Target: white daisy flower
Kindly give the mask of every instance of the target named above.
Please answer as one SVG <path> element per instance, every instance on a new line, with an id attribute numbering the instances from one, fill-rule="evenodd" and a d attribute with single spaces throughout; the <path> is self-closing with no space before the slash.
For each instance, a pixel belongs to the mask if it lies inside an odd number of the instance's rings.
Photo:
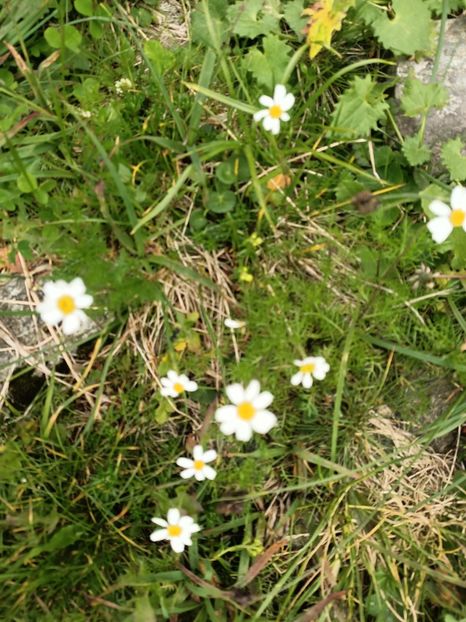
<path id="1" fill-rule="evenodd" d="M 454 228 L 461 227 L 466 232 L 466 188 L 457 185 L 452 191 L 450 200 L 451 208 L 446 204 L 439 200 L 435 200 L 429 204 L 429 210 L 436 216 L 428 222 L 427 226 L 435 242 L 440 243 L 444 242 L 452 232 Z"/>
<path id="2" fill-rule="evenodd" d="M 243 321 L 237 320 L 230 318 L 226 318 L 224 321 L 224 325 L 228 328 L 232 330 L 234 330 L 239 329 L 244 327 L 246 323 Z"/>
<path id="3" fill-rule="evenodd" d="M 220 430 L 226 435 L 235 434 L 237 439 L 241 441 L 249 441 L 253 432 L 265 434 L 278 423 L 275 415 L 266 409 L 273 402 L 273 396 L 269 391 L 260 392 L 260 381 L 252 380 L 246 388 L 237 383 L 227 386 L 226 392 L 232 404 L 223 406 L 217 409 L 215 413 L 215 419 L 220 425 Z"/>
<path id="4" fill-rule="evenodd" d="M 167 377 L 162 378 L 161 381 L 162 387 L 161 392 L 162 396 L 175 398 L 184 392 L 192 392 L 198 390 L 197 382 L 189 380 L 188 376 L 183 374 L 179 375 L 176 371 L 171 370 L 167 372 Z"/>
<path id="5" fill-rule="evenodd" d="M 167 520 L 152 517 L 151 521 L 162 528 L 156 530 L 150 534 L 151 541 L 156 542 L 163 540 L 169 540 L 172 548 L 175 552 L 180 553 L 184 551 L 185 546 L 189 546 L 192 544 L 191 535 L 196 532 L 200 531 L 200 526 L 194 522 L 193 518 L 189 516 L 181 516 L 179 510 L 175 508 L 168 509 Z"/>
<path id="6" fill-rule="evenodd" d="M 287 93 L 285 85 L 277 84 L 275 87 L 273 97 L 262 95 L 259 99 L 260 104 L 266 108 L 259 111 L 254 114 L 254 121 L 262 121 L 264 129 L 276 135 L 280 132 L 280 121 L 289 121 L 290 117 L 287 111 L 291 109 L 295 102 L 295 98 L 293 94 Z"/>
<path id="7" fill-rule="evenodd" d="M 133 89 L 133 84 L 131 80 L 127 78 L 122 78 L 118 80 L 114 84 L 117 95 L 122 96 L 125 91 L 129 91 L 132 87 Z"/>
<path id="8" fill-rule="evenodd" d="M 319 356 L 320 357 L 307 357 L 302 360 L 294 360 L 293 364 L 299 367 L 299 371 L 291 377 L 291 384 L 295 386 L 302 384 L 304 388 L 309 389 L 313 383 L 313 378 L 319 380 L 323 380 L 330 368 L 330 367 L 324 358 Z"/>
<path id="9" fill-rule="evenodd" d="M 176 464 L 184 469 L 179 475 L 184 479 L 190 478 L 194 476 L 196 480 L 201 481 L 206 479 L 213 480 L 216 476 L 216 471 L 206 463 L 216 460 L 217 456 L 217 452 L 214 450 L 208 450 L 204 452 L 202 446 L 196 445 L 193 449 L 193 456 L 194 460 L 183 457 L 177 459 Z"/>
<path id="10" fill-rule="evenodd" d="M 78 277 L 68 283 L 63 280 L 53 281 L 46 282 L 43 286 L 44 299 L 37 305 L 36 310 L 40 314 L 42 321 L 49 326 L 55 326 L 62 323 L 62 330 L 65 335 L 70 335 L 78 331 L 84 325 L 88 322 L 88 318 L 82 310 L 91 306 L 94 297 L 86 293 L 86 288 L 82 279 Z"/>

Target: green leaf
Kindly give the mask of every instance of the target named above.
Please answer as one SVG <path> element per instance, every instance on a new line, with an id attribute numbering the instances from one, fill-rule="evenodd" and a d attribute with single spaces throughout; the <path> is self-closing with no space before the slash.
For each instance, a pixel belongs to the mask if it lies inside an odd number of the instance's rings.
<path id="1" fill-rule="evenodd" d="M 430 211 L 429 207 L 431 203 L 435 200 L 440 200 L 448 204 L 450 200 L 450 194 L 445 189 L 440 186 L 436 184 L 431 184 L 418 193 L 421 200 L 421 206 L 424 212 L 429 218 L 433 218 L 435 215 Z"/>
<path id="2" fill-rule="evenodd" d="M 228 8 L 227 14 L 234 33 L 240 36 L 251 38 L 279 31 L 279 23 L 282 16 L 280 12 L 280 0 L 238 0 L 234 5 Z"/>
<path id="3" fill-rule="evenodd" d="M 65 47 L 76 53 L 80 52 L 80 46 L 82 39 L 81 33 L 73 26 L 67 24 L 60 28 L 50 27 L 45 30 L 44 36 L 48 44 L 53 48 L 59 49 L 60 48 Z"/>
<path id="4" fill-rule="evenodd" d="M 158 73 L 162 75 L 173 66 L 175 56 L 173 52 L 165 48 L 159 41 L 154 39 L 155 40 L 149 40 L 144 43 L 144 51 L 149 60 L 150 60 Z"/>
<path id="5" fill-rule="evenodd" d="M 332 116 L 333 120 L 332 127 L 334 132 L 340 136 L 353 138 L 356 137 L 364 137 L 369 135 L 370 131 L 377 128 L 377 123 L 385 118 L 385 111 L 389 108 L 388 104 L 384 101 L 384 95 L 382 89 L 372 80 L 371 76 L 367 75 L 363 78 L 355 77 L 351 85 L 340 97 Z"/>
<path id="6" fill-rule="evenodd" d="M 305 6 L 304 0 L 292 0 L 286 4 L 284 8 L 284 18 L 292 30 L 300 37 L 304 37 L 303 31 L 305 27 L 308 20 L 305 16 L 303 18 L 302 14 Z"/>
<path id="7" fill-rule="evenodd" d="M 211 212 L 223 214 L 232 211 L 236 203 L 236 195 L 231 191 L 225 191 L 223 192 L 210 192 L 206 206 Z"/>
<path id="8" fill-rule="evenodd" d="M 233 163 L 229 162 L 224 162 L 219 165 L 216 169 L 216 176 L 219 181 L 223 184 L 227 185 L 227 186 L 231 185 L 237 181 L 237 176 L 235 173 Z"/>
<path id="9" fill-rule="evenodd" d="M 92 37 L 97 40 L 101 38 L 104 32 L 104 30 L 101 22 L 99 22 L 94 20 L 90 22 L 89 27 L 89 31 Z"/>
<path id="10" fill-rule="evenodd" d="M 208 16 L 205 10 L 205 5 L 201 2 L 192 14 L 191 25 L 191 35 L 194 43 L 202 43 L 208 47 L 216 48 L 226 41 L 229 34 L 229 29 L 226 20 L 226 4 L 224 0 L 208 0 Z M 213 35 L 209 30 L 209 21 L 214 32 Z M 214 42 L 213 38 L 217 39 Z"/>
<path id="11" fill-rule="evenodd" d="M 448 102 L 448 92 L 443 86 L 437 83 L 425 84 L 416 78 L 410 77 L 406 80 L 401 101 L 401 106 L 405 115 L 410 117 L 414 117 L 418 115 L 427 113 L 432 108 L 441 108 Z"/>
<path id="12" fill-rule="evenodd" d="M 291 49 L 281 38 L 274 34 L 270 34 L 263 38 L 263 53 L 256 46 L 248 52 L 243 61 L 243 65 L 246 70 L 252 73 L 257 82 L 262 85 L 271 90 L 275 83 L 279 83 L 288 64 L 289 59 L 291 55 Z"/>
<path id="13" fill-rule="evenodd" d="M 154 610 L 152 607 L 148 594 L 144 594 L 135 598 L 135 608 L 133 614 L 133 622 L 156 622 L 156 618 Z"/>
<path id="14" fill-rule="evenodd" d="M 19 190 L 24 193 L 30 193 L 35 191 L 38 187 L 38 183 L 36 178 L 31 172 L 27 172 L 18 176 L 16 182 Z"/>
<path id="15" fill-rule="evenodd" d="M 15 445 L 8 443 L 5 445 L 0 446 L 0 482 L 8 482 L 20 478 L 19 474 L 22 472 L 21 455 Z"/>
<path id="16" fill-rule="evenodd" d="M 83 15 L 88 17 L 94 15 L 94 4 L 93 0 L 75 0 L 74 4 L 76 11 Z"/>
<path id="17" fill-rule="evenodd" d="M 411 55 L 418 51 L 425 51 L 430 49 L 431 19 L 430 11 L 423 0 L 392 0 L 392 14 L 388 14 L 386 8 L 377 9 L 372 5 L 363 11 L 363 17 L 372 27 L 375 35 L 384 47 L 391 50 L 395 53 Z"/>
<path id="18" fill-rule="evenodd" d="M 466 149 L 465 145 L 460 137 L 449 140 L 442 146 L 441 153 L 441 158 L 442 162 L 449 172 L 452 180 L 459 181 L 466 180 L 466 156 L 463 154 Z"/>
<path id="19" fill-rule="evenodd" d="M 419 144 L 419 139 L 418 135 L 414 135 L 405 139 L 402 147 L 403 152 L 406 158 L 411 166 L 421 165 L 430 160 L 431 155 L 431 151 L 427 145 L 423 144 Z"/>

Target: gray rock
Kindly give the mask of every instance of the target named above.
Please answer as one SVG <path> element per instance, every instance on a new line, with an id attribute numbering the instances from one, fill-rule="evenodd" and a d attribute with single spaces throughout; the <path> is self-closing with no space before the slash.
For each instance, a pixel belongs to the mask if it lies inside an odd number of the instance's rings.
<path id="1" fill-rule="evenodd" d="M 440 150 L 443 144 L 448 140 L 459 136 L 466 140 L 466 74 L 464 70 L 466 63 L 466 14 L 458 17 L 447 20 L 444 39 L 436 79 L 447 89 L 449 96 L 448 102 L 444 108 L 437 110 L 433 110 L 429 113 L 426 124 L 424 141 L 433 151 L 433 159 L 434 167 L 438 167 L 440 160 Z M 434 52 L 432 58 L 425 58 L 419 61 L 405 60 L 399 62 L 397 68 L 397 77 L 406 78 L 410 73 L 424 83 L 429 83 L 431 79 L 436 46 L 434 46 Z M 420 119 L 406 117 L 400 113 L 398 117 L 399 126 L 404 136 L 413 135 L 419 128 Z M 402 84 L 396 90 L 397 100 L 402 96 Z"/>
<path id="2" fill-rule="evenodd" d="M 155 25 L 146 30 L 146 34 L 153 38 L 158 39 L 162 45 L 168 48 L 173 48 L 187 43 L 188 39 L 188 31 L 186 10 L 184 9 L 183 4 L 180 0 L 161 0 L 155 12 L 154 10 Z"/>

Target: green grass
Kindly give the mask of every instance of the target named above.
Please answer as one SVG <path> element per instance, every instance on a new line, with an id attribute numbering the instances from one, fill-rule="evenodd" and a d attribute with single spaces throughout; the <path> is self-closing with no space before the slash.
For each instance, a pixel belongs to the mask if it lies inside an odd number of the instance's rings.
<path id="1" fill-rule="evenodd" d="M 17 368 L 2 406 L 0 436 L 0 618 L 6 621 L 264 621 L 459 622 L 465 617 L 464 515 L 461 428 L 465 424 L 466 394 L 464 265 L 457 236 L 449 247 L 435 246 L 426 228 L 418 193 L 448 191 L 452 181 L 446 172 L 434 177 L 430 164 L 412 168 L 401 151 L 403 139 L 391 112 L 367 135 L 339 136 L 331 121 L 336 102 L 355 76 L 369 75 L 388 94 L 393 85 L 391 52 L 381 48 L 360 16 L 352 12 L 332 45 L 310 62 L 301 37 L 282 21 L 278 38 L 289 46 L 286 58 L 276 57 L 297 100 L 290 119 L 276 139 L 252 122 L 251 113 L 271 76 L 248 70 L 243 58 L 254 49 L 263 50 L 262 39 L 238 35 L 234 21 L 226 23 L 225 2 L 199 3 L 188 42 L 168 50 L 157 43 L 158 2 L 147 1 L 129 9 L 123 3 L 61 2 L 3 5 L 2 41 L 15 46 L 0 68 L 0 173 L 1 225 L 5 279 L 18 253 L 39 294 L 41 280 L 81 276 L 95 299 L 96 328 L 88 338 L 66 343 L 67 357 L 42 382 L 25 363 Z M 243 444 L 222 435 L 211 417 L 226 384 L 256 378 L 275 395 L 272 408 L 280 423 L 272 432 Z M 152 516 L 162 516 L 175 505 L 196 518 L 202 528 L 182 557 L 149 540 Z M 217 479 L 199 484 L 181 480 L 176 462 L 197 440 L 218 449 Z M 324 355 L 332 369 L 309 391 L 291 386 L 292 360 L 307 355 Z M 159 379 L 172 367 L 197 379 L 200 391 L 174 405 L 160 396 Z M 363 189 L 377 197 L 378 207 L 369 212 L 352 199 Z M 273 192 L 266 183 L 279 173 L 290 176 L 290 186 Z M 245 328 L 232 333 L 222 324 L 228 315 L 246 320 Z M 412 278 L 423 263 L 432 270 L 416 289 Z M 128 77 L 134 86 L 118 96 L 115 81 Z M 75 27 L 79 39 L 67 40 L 65 25 Z M 60 32 L 57 47 L 52 47 L 49 26 Z M 196 7 L 182 3 L 181 21 Z"/>

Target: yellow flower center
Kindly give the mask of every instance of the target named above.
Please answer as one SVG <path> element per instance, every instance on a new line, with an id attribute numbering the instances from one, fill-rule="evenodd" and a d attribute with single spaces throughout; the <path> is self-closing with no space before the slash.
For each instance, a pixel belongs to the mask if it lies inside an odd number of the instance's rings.
<path id="1" fill-rule="evenodd" d="M 309 363 L 305 364 L 300 367 L 300 371 L 303 373 L 310 373 L 314 372 L 315 368 L 315 364 L 313 363 Z"/>
<path id="2" fill-rule="evenodd" d="M 178 382 L 173 385 L 173 389 L 178 393 L 182 393 L 184 390 L 184 388 L 182 384 Z"/>
<path id="3" fill-rule="evenodd" d="M 269 114 L 272 118 L 277 119 L 281 117 L 283 111 L 279 105 L 272 105 L 269 109 Z"/>
<path id="4" fill-rule="evenodd" d="M 181 535 L 182 531 L 181 527 L 178 525 L 169 525 L 167 528 L 167 532 L 170 537 L 177 537 Z"/>
<path id="5" fill-rule="evenodd" d="M 74 300 L 72 296 L 68 295 L 63 295 L 57 300 L 57 305 L 61 312 L 66 315 L 71 313 L 76 310 L 76 305 Z"/>
<path id="6" fill-rule="evenodd" d="M 466 218 L 466 213 L 465 211 L 456 209 L 458 210 L 453 210 L 450 214 L 450 221 L 453 226 L 456 227 L 462 226 Z"/>
<path id="7" fill-rule="evenodd" d="M 249 402 L 244 402 L 240 404 L 239 404 L 237 408 L 238 416 L 242 419 L 246 421 L 250 420 L 254 417 L 256 410 L 253 405 Z"/>
<path id="8" fill-rule="evenodd" d="M 202 460 L 195 460 L 193 465 L 195 470 L 202 470 L 205 464 Z"/>

